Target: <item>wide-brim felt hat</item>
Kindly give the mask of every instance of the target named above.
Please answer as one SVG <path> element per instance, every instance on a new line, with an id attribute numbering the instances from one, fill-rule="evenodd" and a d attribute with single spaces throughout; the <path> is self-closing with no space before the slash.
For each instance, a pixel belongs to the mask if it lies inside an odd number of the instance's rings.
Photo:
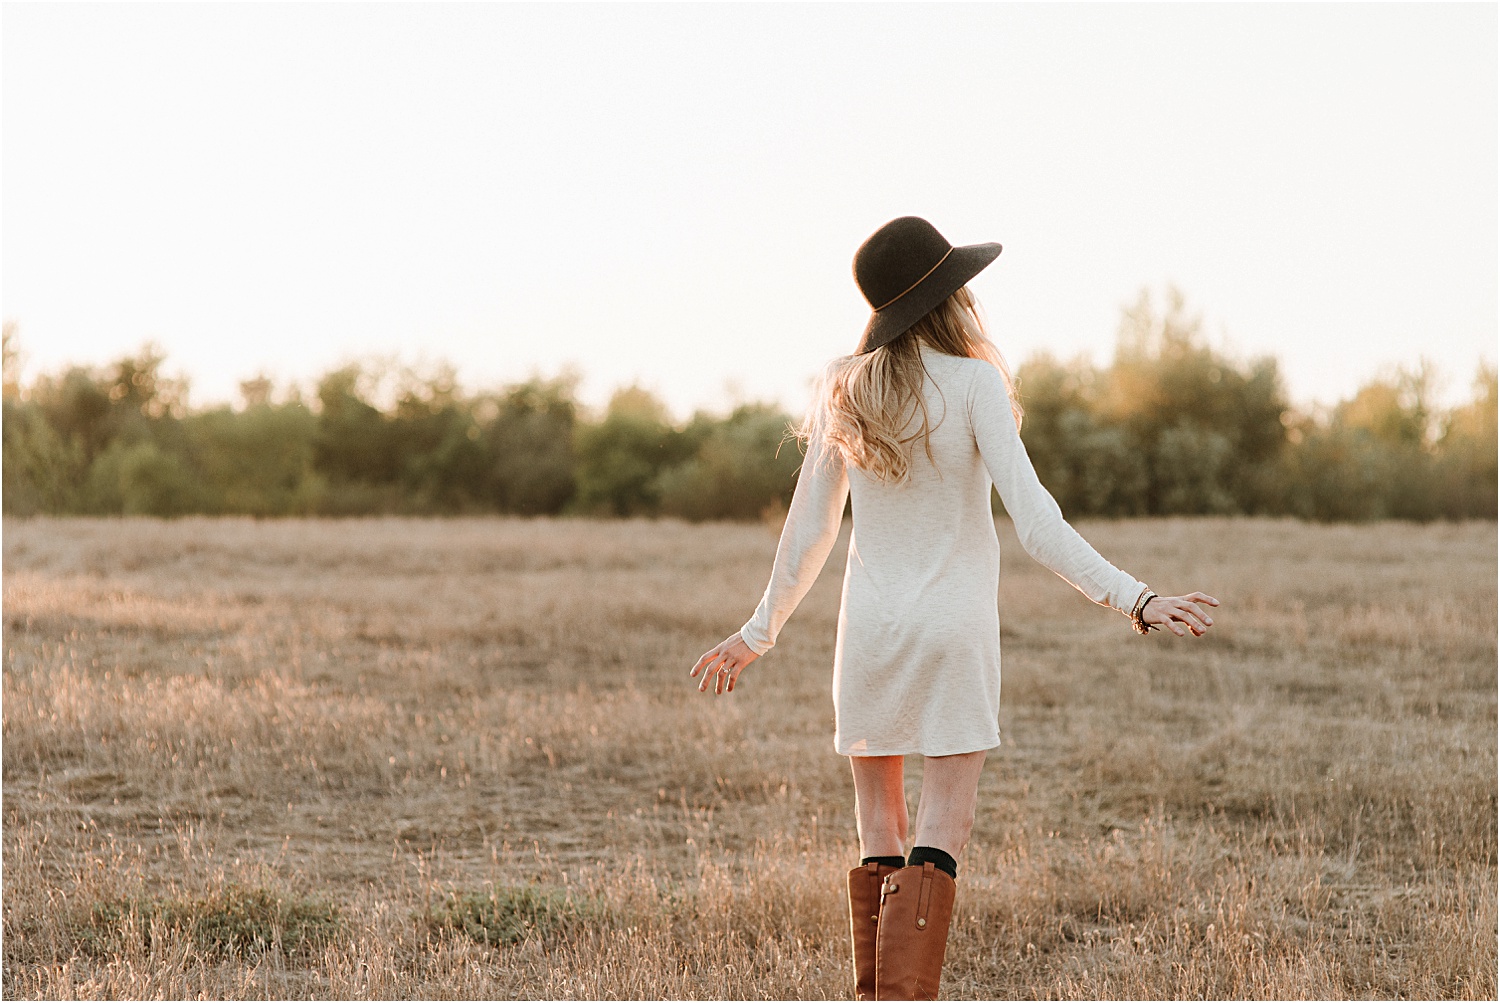
<path id="1" fill-rule="evenodd" d="M 889 343 L 965 285 L 1001 253 L 1000 243 L 952 246 L 931 223 L 917 216 L 902 216 L 887 223 L 868 238 L 857 251 L 852 265 L 856 282 L 873 311 L 855 354 L 864 354 Z"/>

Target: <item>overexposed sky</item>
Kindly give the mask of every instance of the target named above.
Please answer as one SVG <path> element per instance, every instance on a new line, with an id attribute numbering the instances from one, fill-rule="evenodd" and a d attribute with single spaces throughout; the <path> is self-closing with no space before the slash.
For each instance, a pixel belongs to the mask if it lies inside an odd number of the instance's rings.
<path id="1" fill-rule="evenodd" d="M 304 382 L 348 359 L 393 354 L 409 362 L 451 360 L 469 389 L 577 367 L 588 403 L 633 380 L 661 393 L 678 416 L 751 398 L 804 407 L 809 377 L 831 356 L 851 353 L 869 313 L 849 272 L 857 244 L 892 216 L 923 214 L 957 244 L 999 240 L 1006 251 L 973 285 L 1012 364 L 1040 349 L 1109 361 L 1121 305 L 1175 282 L 1204 315 L 1213 341 L 1238 355 L 1277 355 L 1293 400 L 1334 402 L 1391 363 L 1436 362 L 1447 400 L 1465 398 L 1477 362 L 1497 358 L 1497 11 L 1496 5 L 604 5 L 5 5 L 0 21 L 0 311 L 18 324 L 29 373 L 113 359 L 152 338 L 192 380 L 194 404 L 234 399 L 238 381 L 260 372 Z"/>

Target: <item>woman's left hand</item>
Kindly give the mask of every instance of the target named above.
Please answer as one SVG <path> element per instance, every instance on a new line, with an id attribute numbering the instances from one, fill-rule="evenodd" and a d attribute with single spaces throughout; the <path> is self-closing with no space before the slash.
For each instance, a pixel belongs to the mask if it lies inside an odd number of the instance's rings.
<path id="1" fill-rule="evenodd" d="M 759 656 L 746 645 L 738 631 L 703 655 L 690 672 L 690 676 L 697 678 L 702 672 L 702 679 L 699 686 L 700 692 L 707 690 L 711 677 L 714 681 L 714 693 L 719 694 L 732 691 L 741 671 Z"/>

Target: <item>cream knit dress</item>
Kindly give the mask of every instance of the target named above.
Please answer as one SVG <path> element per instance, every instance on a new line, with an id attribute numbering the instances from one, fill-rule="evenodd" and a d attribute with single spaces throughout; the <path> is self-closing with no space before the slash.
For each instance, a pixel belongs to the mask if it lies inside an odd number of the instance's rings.
<path id="1" fill-rule="evenodd" d="M 958 754 L 997 747 L 1001 669 L 998 610 L 999 545 L 989 499 L 994 483 L 1026 552 L 1094 601 L 1127 614 L 1146 585 L 1105 560 L 1064 519 L 1053 497 L 1040 483 L 1019 436 L 1001 373 L 987 361 L 946 355 L 923 345 L 920 351 L 928 373 L 923 390 L 930 417 L 932 462 L 918 440 L 913 445 L 910 482 L 897 486 L 874 480 L 814 434 L 806 452 L 764 597 L 740 636 L 753 651 L 764 655 L 821 570 L 838 535 L 846 496 L 852 496 L 853 524 L 842 591 L 832 681 L 836 719 L 835 748 L 841 755 Z M 908 435 L 922 420 L 914 414 Z"/>

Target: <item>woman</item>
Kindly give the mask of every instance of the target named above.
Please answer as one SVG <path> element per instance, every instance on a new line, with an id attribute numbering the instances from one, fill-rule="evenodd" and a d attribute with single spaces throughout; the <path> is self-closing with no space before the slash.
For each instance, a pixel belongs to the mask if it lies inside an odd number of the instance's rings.
<path id="1" fill-rule="evenodd" d="M 837 537 L 846 496 L 852 496 L 853 519 L 834 661 L 835 749 L 851 759 L 862 860 L 847 876 L 857 999 L 936 999 L 954 896 L 957 862 L 972 829 L 979 776 L 987 750 L 999 744 L 1000 651 L 997 601 L 999 546 L 989 500 L 993 482 L 1027 553 L 1093 600 L 1128 615 L 1139 634 L 1163 625 L 1177 635 L 1202 635 L 1214 622 L 1204 607 L 1219 603 L 1201 592 L 1165 598 L 1108 562 L 1071 528 L 1035 474 L 1019 435 L 1021 415 L 1003 359 L 987 337 L 968 282 L 1001 252 L 1000 244 L 952 247 L 925 219 L 903 216 L 883 226 L 858 249 L 854 278 L 874 311 L 855 355 L 831 363 L 802 430 L 807 450 L 764 597 L 747 624 L 698 660 L 691 673 L 703 691 L 731 692 L 744 668 L 772 647 L 781 627 L 816 579 Z M 903 756 L 925 756 L 913 849 L 907 857 L 908 817 L 903 785 Z"/>

